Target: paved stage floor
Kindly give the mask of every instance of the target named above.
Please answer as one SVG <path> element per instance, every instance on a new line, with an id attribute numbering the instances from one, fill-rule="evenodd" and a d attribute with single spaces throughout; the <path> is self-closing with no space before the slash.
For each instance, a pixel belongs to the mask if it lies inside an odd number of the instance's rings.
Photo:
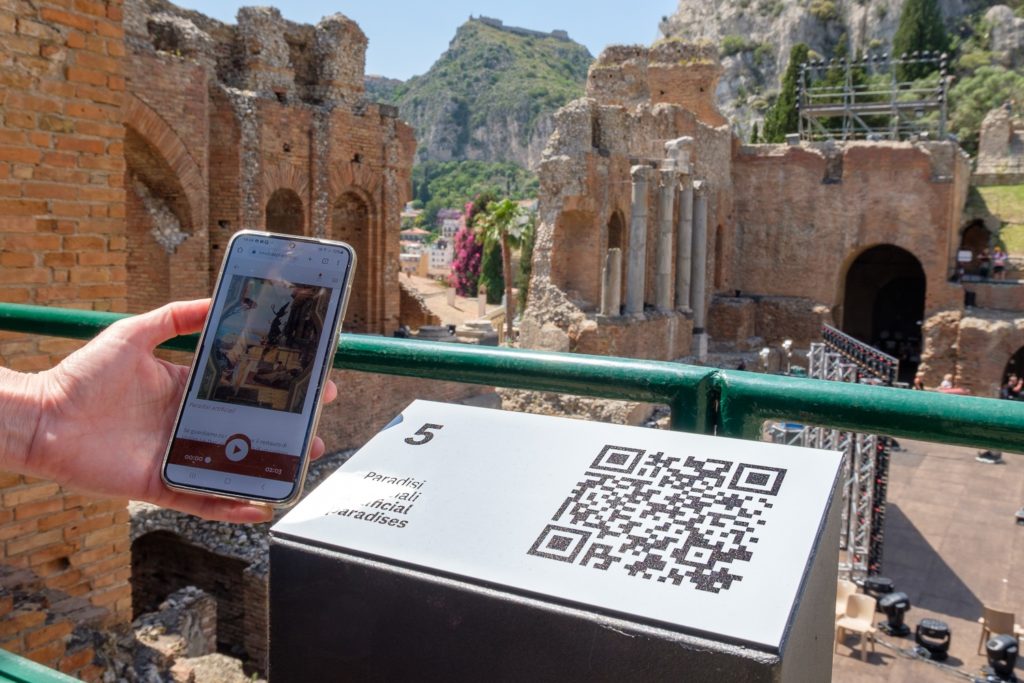
<path id="1" fill-rule="evenodd" d="M 975 462 L 976 450 L 901 439 L 902 450 L 892 456 L 881 575 L 894 579 L 896 590 L 907 592 L 912 606 L 905 619 L 911 629 L 926 616 L 946 621 L 953 635 L 947 669 L 901 656 L 897 650 L 880 645 L 861 662 L 856 634 L 841 642 L 833 660 L 833 679 L 836 683 L 964 681 L 979 673 L 987 658 L 976 653 L 981 630 L 977 622 L 983 604 L 1016 612 L 1018 624 L 1024 621 L 1024 526 L 1016 526 L 1014 514 L 1024 503 L 1024 455 L 1004 454 L 1004 464 L 994 465 Z M 892 638 L 879 633 L 879 638 L 900 649 L 913 648 L 913 638 Z M 1017 674 L 1024 677 L 1024 657 L 1018 660 Z"/>

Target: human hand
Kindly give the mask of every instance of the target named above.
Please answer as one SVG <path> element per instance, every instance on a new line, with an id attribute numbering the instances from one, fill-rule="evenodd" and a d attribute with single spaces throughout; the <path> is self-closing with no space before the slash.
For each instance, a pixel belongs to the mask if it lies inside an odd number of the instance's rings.
<path id="1" fill-rule="evenodd" d="M 33 385 L 41 403 L 37 426 L 23 462 L 11 468 L 20 472 L 57 481 L 64 487 L 91 495 L 140 500 L 210 519 L 242 523 L 266 522 L 273 516 L 271 508 L 261 505 L 172 491 L 160 480 L 161 465 L 185 387 L 189 368 L 154 357 L 155 347 L 170 338 L 200 330 L 210 305 L 209 299 L 172 303 L 153 311 L 116 322 L 53 369 L 33 377 Z M 322 439 L 315 437 L 310 457 L 319 458 L 326 450 Z M 334 401 L 338 387 L 330 380 L 324 390 L 324 402 Z"/>

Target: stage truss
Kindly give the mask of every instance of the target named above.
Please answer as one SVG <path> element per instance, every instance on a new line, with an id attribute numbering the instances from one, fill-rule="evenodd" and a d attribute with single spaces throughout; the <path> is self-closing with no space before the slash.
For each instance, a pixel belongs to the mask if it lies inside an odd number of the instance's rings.
<path id="1" fill-rule="evenodd" d="M 891 440 L 882 436 L 849 432 L 836 429 L 783 423 L 770 426 L 769 432 L 773 441 L 790 445 L 840 451 L 844 454 L 841 481 L 841 518 L 840 549 L 843 553 L 839 571 L 858 583 L 879 572 L 882 557 L 889 456 Z M 808 375 L 813 378 L 835 381 L 891 385 L 898 375 L 898 360 L 858 341 L 830 326 L 824 325 L 822 331 L 823 342 L 810 344 Z"/>
<path id="2" fill-rule="evenodd" d="M 798 91 L 799 135 L 801 140 L 901 140 L 932 135 L 937 139 L 945 139 L 947 121 L 948 55 L 935 52 L 914 53 L 894 59 L 887 54 L 872 54 L 856 59 L 811 60 L 801 65 Z M 922 78 L 912 79 L 901 76 L 910 70 L 927 73 Z M 928 116 L 937 111 L 937 117 Z"/>

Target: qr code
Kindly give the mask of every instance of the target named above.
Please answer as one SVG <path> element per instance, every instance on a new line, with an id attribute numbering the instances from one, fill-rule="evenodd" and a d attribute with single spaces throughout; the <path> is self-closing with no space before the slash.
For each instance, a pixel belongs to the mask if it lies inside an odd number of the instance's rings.
<path id="1" fill-rule="evenodd" d="M 687 581 L 699 590 L 718 593 L 743 578 L 733 563 L 751 561 L 767 512 L 783 483 L 786 469 L 714 459 L 684 458 L 627 447 L 606 444 L 528 552 L 532 555 L 607 571 L 622 570 L 634 577 L 680 585 Z"/>

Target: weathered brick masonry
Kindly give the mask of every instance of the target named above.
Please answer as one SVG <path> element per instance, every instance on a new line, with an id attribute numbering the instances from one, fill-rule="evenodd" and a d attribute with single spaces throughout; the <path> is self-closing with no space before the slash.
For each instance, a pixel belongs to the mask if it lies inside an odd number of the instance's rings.
<path id="1" fill-rule="evenodd" d="M 667 40 L 652 47 L 618 46 L 608 47 L 589 68 L 587 95 L 557 112 L 555 129 L 540 165 L 539 222 L 529 300 L 521 328 L 525 346 L 662 359 L 698 355 L 690 334 L 703 308 L 708 333 L 720 350 L 745 351 L 791 338 L 799 349 L 820 338 L 821 323 L 831 323 L 898 355 L 904 349 L 911 377 L 919 359 L 928 386 L 935 386 L 948 371 L 976 395 L 994 396 L 1010 358 L 1021 348 L 1024 304 L 1016 286 L 959 282 L 956 252 L 968 245 L 964 209 L 970 175 L 968 159 L 954 142 L 936 141 L 825 143 L 744 146 L 734 137 L 712 102 L 720 69 L 713 47 Z M 665 217 L 674 228 L 680 222 L 681 191 L 665 216 L 659 201 L 682 168 L 686 187 L 699 180 L 707 197 L 705 242 L 692 241 L 692 260 L 703 254 L 704 298 L 696 303 L 683 297 L 658 304 L 659 267 L 670 281 L 679 281 L 678 233 L 659 246 L 659 231 Z M 621 273 L 621 310 L 606 310 L 602 298 L 608 271 Z M 630 246 L 645 269 L 635 284 L 640 305 L 628 310 Z M 683 136 L 687 160 L 673 166 L 667 143 Z M 605 265 L 611 248 L 622 252 L 619 268 Z M 700 274 L 694 268 L 691 294 Z"/>
<path id="2" fill-rule="evenodd" d="M 415 142 L 411 128 L 397 119 L 396 109 L 364 100 L 363 79 L 366 38 L 355 22 L 336 14 L 311 27 L 284 21 L 275 9 L 241 9 L 237 25 L 226 25 L 159 0 L 39 0 L 0 0 L 0 297 L 2 301 L 133 312 L 149 309 L 171 300 L 208 295 L 229 237 L 243 227 L 349 240 L 360 260 L 345 329 L 387 335 L 400 326 L 398 213 L 407 197 Z M 0 585 L 0 646 L 92 681 L 102 673 L 86 629 L 123 624 L 131 619 L 129 518 L 124 501 L 96 501 L 68 494 L 49 482 L 2 474 L 0 481 L 0 562 L 7 570 Z M 331 450 L 359 445 L 415 396 L 457 400 L 478 391 L 467 386 L 349 373 L 337 376 L 348 387 L 323 416 L 321 431 Z M 79 344 L 45 337 L 0 334 L 0 364 L 17 370 L 38 371 L 51 367 Z M 256 642 L 264 632 L 259 626 L 245 637 Z"/>
<path id="3" fill-rule="evenodd" d="M 126 92 L 121 0 L 45 0 L 31 3 L 20 0 L 0 1 L 0 299 L 6 301 L 121 311 L 127 307 L 127 246 L 125 238 L 125 130 L 121 122 Z M 75 634 L 76 628 L 120 623 L 130 617 L 128 516 L 123 501 L 97 502 L 61 492 L 56 484 L 14 475 L 0 476 L 0 558 L 5 575 L 0 595 L 0 646 L 88 680 L 98 677 L 91 646 Z M 26 372 L 47 369 L 78 345 L 70 341 L 0 334 L 0 363 Z"/>

